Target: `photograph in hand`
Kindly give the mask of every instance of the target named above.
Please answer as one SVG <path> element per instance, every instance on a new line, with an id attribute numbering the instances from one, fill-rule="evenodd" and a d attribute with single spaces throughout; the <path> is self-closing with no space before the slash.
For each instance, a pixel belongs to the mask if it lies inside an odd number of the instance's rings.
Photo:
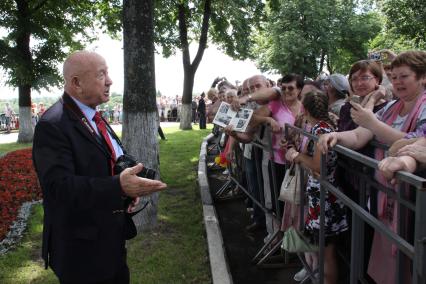
<path id="1" fill-rule="evenodd" d="M 239 132 L 245 132 L 251 118 L 253 114 L 253 110 L 249 109 L 241 109 L 237 112 L 232 109 L 230 104 L 226 103 L 227 102 L 222 102 L 216 115 L 213 121 L 213 123 L 219 126 L 224 127 L 231 125 L 234 127 L 233 130 Z"/>

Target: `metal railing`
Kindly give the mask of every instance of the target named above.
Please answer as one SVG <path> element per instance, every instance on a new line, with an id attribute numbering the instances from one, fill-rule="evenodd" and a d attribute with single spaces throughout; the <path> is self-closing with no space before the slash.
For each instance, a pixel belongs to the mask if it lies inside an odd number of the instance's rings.
<path id="1" fill-rule="evenodd" d="M 359 187 L 360 201 L 356 203 L 339 189 L 326 180 L 326 155 L 322 154 L 321 159 L 321 174 L 319 180 L 321 185 L 320 196 L 320 207 L 325 208 L 325 201 L 326 191 L 330 192 L 352 211 L 350 274 L 350 283 L 366 283 L 365 273 L 363 269 L 364 251 L 364 227 L 367 222 L 374 230 L 387 238 L 397 249 L 397 263 L 395 279 L 397 283 L 406 283 L 407 273 L 411 273 L 412 283 L 426 283 L 426 209 L 422 208 L 426 201 L 426 179 L 407 172 L 397 172 L 395 176 L 399 183 L 397 192 L 378 183 L 372 176 L 361 173 L 353 172 L 354 175 L 358 175 L 360 179 Z M 367 203 L 366 191 L 372 188 L 381 191 L 397 201 L 397 233 L 394 232 L 373 214 L 364 209 Z M 333 149 L 339 154 L 375 170 L 378 166 L 379 161 L 337 144 Z M 319 251 L 319 281 L 323 284 L 324 278 L 325 212 L 321 209 L 320 214 Z M 316 141 L 318 137 L 291 125 L 285 125 L 285 132 L 287 136 L 289 129 Z M 414 215 L 414 223 L 411 227 L 408 221 L 410 215 Z M 408 198 L 403 193 L 408 186 L 409 190 Z M 407 265 L 407 256 L 412 269 L 406 269 Z M 413 233 L 412 241 L 407 231 Z M 303 216 L 303 206 L 301 206 L 301 216 Z M 350 167 L 344 169 L 350 171 Z M 369 191 L 372 198 L 373 193 Z"/>
<path id="2" fill-rule="evenodd" d="M 230 174 L 229 180 L 216 192 L 215 197 L 220 198 L 228 193 L 233 187 L 235 185 L 257 206 L 263 211 L 266 217 L 271 219 L 274 224 L 281 224 L 282 214 L 278 198 L 281 184 L 278 184 L 277 178 L 275 175 L 275 171 L 274 154 L 272 146 L 272 132 L 269 125 L 264 125 L 263 137 L 267 139 L 261 139 L 260 137 L 256 137 L 252 143 L 253 149 L 255 169 L 257 177 L 259 196 L 258 200 L 246 187 L 245 188 L 237 178 L 238 175 L 232 170 L 232 167 L 228 166 Z M 274 233 L 270 236 L 268 241 L 262 246 L 253 258 L 252 262 L 262 266 L 276 251 L 280 249 L 281 242 L 275 240 L 280 233 L 280 230 L 274 230 L 270 228 Z M 262 153 L 265 154 L 270 161 L 270 176 L 264 177 L 262 169 Z M 265 202 L 265 190 L 270 191 L 272 203 L 273 203 L 272 208 L 267 208 Z M 263 180 L 269 178 L 270 188 L 264 188 Z M 288 256 L 285 255 L 287 265 L 288 263 Z M 281 265 L 268 265 L 271 266 L 283 266 Z M 220 147 L 214 146 L 217 150 Z"/>

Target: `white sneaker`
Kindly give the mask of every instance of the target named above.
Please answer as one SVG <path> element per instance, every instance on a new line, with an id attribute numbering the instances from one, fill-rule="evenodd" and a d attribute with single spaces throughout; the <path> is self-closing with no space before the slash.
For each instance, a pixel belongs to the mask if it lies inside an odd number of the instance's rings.
<path id="1" fill-rule="evenodd" d="M 224 170 L 222 174 L 226 175 L 230 173 L 229 172 L 227 168 L 225 171 Z"/>
<path id="2" fill-rule="evenodd" d="M 309 273 L 308 272 L 305 268 L 302 268 L 300 271 L 295 274 L 293 279 L 298 282 L 302 281 L 303 280 L 307 277 Z"/>

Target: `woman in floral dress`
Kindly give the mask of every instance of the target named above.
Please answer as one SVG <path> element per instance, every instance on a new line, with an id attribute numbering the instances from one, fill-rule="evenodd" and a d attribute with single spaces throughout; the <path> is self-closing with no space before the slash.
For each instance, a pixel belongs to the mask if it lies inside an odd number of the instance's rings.
<path id="1" fill-rule="evenodd" d="M 321 153 L 317 148 L 317 146 L 312 139 L 308 144 L 306 154 L 300 153 L 293 148 L 288 150 L 286 157 L 289 161 L 299 163 L 310 171 L 306 188 L 308 199 L 308 211 L 305 222 L 304 235 L 306 235 L 311 243 L 315 244 L 319 244 L 320 214 L 320 183 L 315 177 L 320 171 L 320 165 Z M 345 207 L 335 196 L 326 191 L 325 206 L 325 243 L 324 258 L 325 262 L 324 273 L 324 279 L 325 283 L 337 283 L 337 267 L 335 251 L 335 238 L 348 229 Z M 326 95 L 320 92 L 313 92 L 306 94 L 303 104 L 307 121 L 312 125 L 311 133 L 316 136 L 328 133 L 334 132 L 334 125 L 328 114 L 328 99 Z M 335 152 L 331 150 L 327 154 L 327 169 L 326 176 L 329 183 L 335 184 L 334 174 L 337 164 L 337 156 Z M 304 258 L 314 271 L 318 265 L 318 257 L 316 253 L 306 253 Z"/>

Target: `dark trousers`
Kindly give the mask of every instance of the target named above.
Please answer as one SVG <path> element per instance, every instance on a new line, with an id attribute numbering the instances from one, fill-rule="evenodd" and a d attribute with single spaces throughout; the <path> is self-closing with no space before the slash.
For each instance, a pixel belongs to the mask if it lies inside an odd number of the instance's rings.
<path id="1" fill-rule="evenodd" d="M 284 179 L 286 169 L 285 165 L 280 164 L 276 163 L 273 161 L 269 161 L 268 168 L 269 170 L 271 191 L 271 195 L 273 207 L 273 211 L 276 213 L 280 213 L 279 219 L 280 217 L 281 219 L 284 207 L 284 203 L 280 201 L 278 201 L 278 197 L 280 192 L 281 185 Z M 272 178 L 273 173 L 275 175 L 275 179 L 276 183 L 274 187 L 273 180 L 273 176 Z M 271 163 L 275 163 L 274 164 L 275 171 L 273 172 Z M 277 207 L 277 202 L 279 207 L 280 212 L 278 212 Z"/>
<path id="2" fill-rule="evenodd" d="M 206 129 L 206 118 L 205 113 L 199 113 L 199 125 L 200 129 Z"/>
<path id="3" fill-rule="evenodd" d="M 124 265 L 113 277 L 102 281 L 96 282 L 90 282 L 90 284 L 129 284 L 130 282 L 130 273 L 127 264 Z M 60 284 L 81 284 L 81 282 L 69 282 L 60 280 Z"/>
<path id="4" fill-rule="evenodd" d="M 166 138 L 162 129 L 160 125 L 158 128 L 158 133 L 160 136 L 162 140 L 166 140 Z"/>
<path id="5" fill-rule="evenodd" d="M 251 194 L 256 200 L 260 202 L 261 201 L 260 196 L 260 194 L 264 192 L 259 188 L 259 184 L 258 177 L 256 169 L 256 162 L 254 159 L 254 155 L 252 155 L 252 159 L 244 158 L 245 167 L 247 180 L 248 189 Z M 253 221 L 259 224 L 265 224 L 265 215 L 262 209 L 257 205 L 253 202 Z"/>
<path id="6" fill-rule="evenodd" d="M 196 123 L 197 119 L 197 114 L 196 109 L 192 109 L 192 123 Z"/>

